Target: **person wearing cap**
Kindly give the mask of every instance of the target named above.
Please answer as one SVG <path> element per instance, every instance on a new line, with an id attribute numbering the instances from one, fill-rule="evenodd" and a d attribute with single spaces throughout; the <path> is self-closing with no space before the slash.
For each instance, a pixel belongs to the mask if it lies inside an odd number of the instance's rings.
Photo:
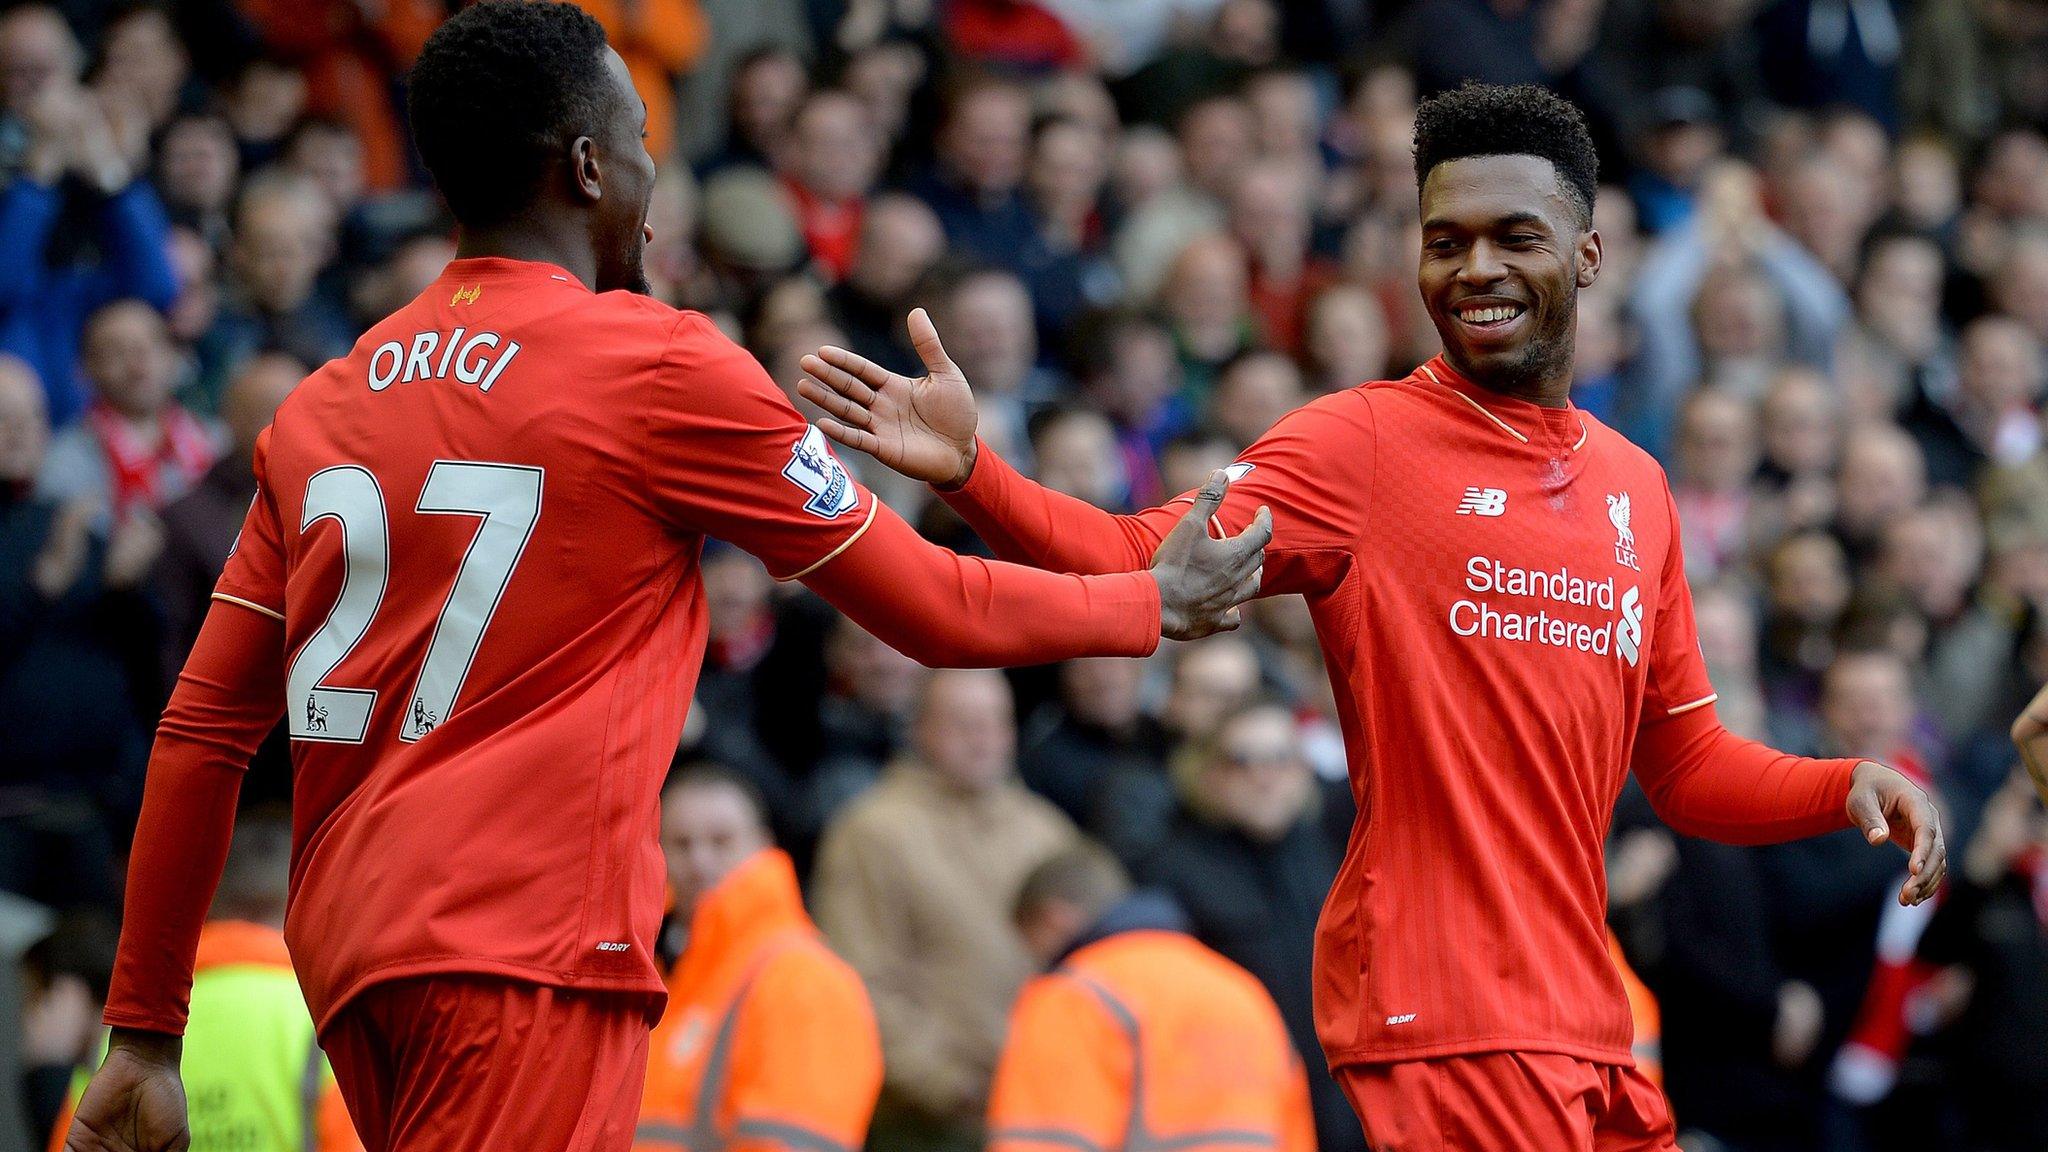
<path id="1" fill-rule="evenodd" d="M 1274 1002 L 1254 976 L 1194 940 L 1172 899 L 1156 892 L 1133 892 L 1121 866 L 1101 847 L 1082 844 L 1054 856 L 1029 874 L 1014 908 L 1019 932 L 1047 972 L 1026 984 L 1012 1012 L 1009 1033 L 992 1089 L 988 1120 L 988 1152 L 1040 1152 L 1051 1147 L 1106 1152 L 1264 1148 L 1285 1152 L 1313 1152 L 1316 1144 L 1305 1071 Z"/>
<path id="2" fill-rule="evenodd" d="M 684 767 L 662 793 L 661 842 L 678 919 L 689 929 L 668 984 L 668 1005 L 650 1040 L 649 1068 L 633 1148 L 640 1152 L 854 1152 L 865 1138 L 883 1077 L 880 1039 L 866 990 L 852 969 L 828 949 L 803 908 L 793 866 L 787 854 L 772 845 L 760 799 L 743 778 L 719 765 Z"/>

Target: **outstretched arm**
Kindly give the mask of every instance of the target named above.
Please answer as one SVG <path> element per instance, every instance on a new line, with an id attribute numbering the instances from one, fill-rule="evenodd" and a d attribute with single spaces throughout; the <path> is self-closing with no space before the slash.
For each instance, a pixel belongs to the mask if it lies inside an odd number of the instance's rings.
<path id="1" fill-rule="evenodd" d="M 113 1029 L 108 1056 L 79 1102 L 65 1145 L 68 1152 L 151 1152 L 185 1147 L 185 1113 L 178 1063 L 200 930 L 225 864 L 242 776 L 250 757 L 282 714 L 283 623 L 242 604 L 215 601 L 162 720 L 150 761 L 142 810 L 130 859 L 123 931 L 104 1019 Z"/>
<path id="2" fill-rule="evenodd" d="M 1220 506 L 1230 485 L 1218 471 L 1200 497 L 1200 516 L 1166 535 L 1152 555 L 1118 574 L 1078 578 L 965 558 L 925 541 L 846 473 L 819 430 L 808 425 L 753 359 L 695 313 L 682 315 L 650 403 L 649 489 L 659 509 L 679 527 L 727 541 L 755 554 L 779 579 L 801 579 L 883 640 L 928 665 L 994 666 L 1042 663 L 1083 655 L 1149 654 L 1161 634 L 1181 640 L 1236 626 L 1235 605 L 1255 592 L 1272 519 L 1258 516 L 1235 538 L 1212 541 L 1199 525 Z"/>
<path id="3" fill-rule="evenodd" d="M 1159 562 L 1151 570 L 1087 576 L 1059 574 L 960 556 L 923 539 L 893 511 L 877 503 L 869 528 L 844 551 L 803 578 L 806 584 L 880 639 L 926 666 L 1003 666 L 1043 663 L 1090 655 L 1149 656 L 1161 635 L 1184 640 L 1237 626 L 1236 605 L 1257 591 L 1261 546 L 1271 531 L 1265 520 L 1237 538 L 1213 541 L 1199 527 L 1221 501 L 1227 486 L 1219 472 L 1183 522 L 1159 547 Z"/>
<path id="4" fill-rule="evenodd" d="M 1660 816 L 1679 833 L 1733 844 L 1765 844 L 1813 836 L 1855 826 L 1873 846 L 1889 841 L 1909 852 L 1909 878 L 1899 894 L 1901 904 L 1917 904 L 1936 893 L 1946 870 L 1945 846 L 1932 800 L 1898 771 L 1870 761 L 1793 756 L 1732 734 L 1719 723 L 1710 703 L 1644 728 L 1637 738 L 1633 767 Z"/>
<path id="5" fill-rule="evenodd" d="M 2048 804 L 2048 687 L 2044 687 L 2030 702 L 2013 724 L 2011 734 L 2027 773 L 2044 804 Z"/>
<path id="6" fill-rule="evenodd" d="M 920 309 L 910 314 L 909 331 L 929 374 L 913 381 L 849 351 L 829 346 L 803 359 L 799 393 L 832 415 L 818 426 L 833 440 L 866 453 L 906 475 L 932 484 L 1002 558 L 1056 571 L 1094 574 L 1130 571 L 1151 563 L 1159 545 L 1190 510 L 1195 493 L 1132 515 L 1115 515 L 1030 481 L 978 440 L 972 387 L 944 349 L 928 316 Z M 1341 578 L 1367 505 L 1373 464 L 1370 406 L 1355 393 L 1321 399 L 1291 414 L 1251 447 L 1231 470 L 1232 497 L 1205 521 L 1216 536 L 1243 527 L 1269 506 L 1277 526 L 1264 584 L 1265 594 L 1324 591 Z"/>

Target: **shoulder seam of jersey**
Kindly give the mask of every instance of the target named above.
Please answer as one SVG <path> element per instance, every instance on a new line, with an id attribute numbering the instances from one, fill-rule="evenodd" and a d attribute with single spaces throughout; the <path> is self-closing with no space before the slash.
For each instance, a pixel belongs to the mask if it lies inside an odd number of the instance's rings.
<path id="1" fill-rule="evenodd" d="M 211 594 L 212 599 L 239 605 L 275 619 L 281 622 L 285 621 L 285 616 L 281 613 L 261 604 L 223 592 L 216 591 Z"/>
<path id="2" fill-rule="evenodd" d="M 880 501 L 870 493 L 870 509 L 868 515 L 859 528 L 844 541 L 824 556 L 797 572 L 781 579 L 785 582 L 798 580 L 814 572 L 843 553 L 861 538 L 871 526 L 878 511 Z"/>
<path id="3" fill-rule="evenodd" d="M 1718 698 L 1718 693 L 1711 693 L 1703 697 L 1688 703 L 1667 709 L 1667 716 L 1675 716 L 1714 703 Z"/>

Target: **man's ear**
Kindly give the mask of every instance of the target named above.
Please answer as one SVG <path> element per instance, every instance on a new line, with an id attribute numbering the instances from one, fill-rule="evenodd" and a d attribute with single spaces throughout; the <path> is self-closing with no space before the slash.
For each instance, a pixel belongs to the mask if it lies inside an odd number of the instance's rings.
<path id="1" fill-rule="evenodd" d="M 571 175 L 572 185 L 583 198 L 594 203 L 602 198 L 602 171 L 595 142 L 590 136 L 579 136 L 571 143 Z"/>
<path id="2" fill-rule="evenodd" d="M 1596 230 L 1589 228 L 1580 237 L 1577 250 L 1578 258 L 1577 287 L 1581 289 L 1590 288 L 1596 281 L 1602 260 L 1602 239 Z"/>

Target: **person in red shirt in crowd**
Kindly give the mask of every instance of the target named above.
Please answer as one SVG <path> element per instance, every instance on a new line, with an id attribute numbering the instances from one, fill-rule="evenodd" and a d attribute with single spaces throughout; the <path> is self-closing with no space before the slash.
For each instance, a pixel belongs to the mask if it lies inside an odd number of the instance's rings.
<path id="1" fill-rule="evenodd" d="M 858 251 L 868 198 L 884 157 L 883 143 L 865 104 L 844 90 L 826 89 L 809 95 L 796 116 L 792 133 L 793 145 L 781 182 L 811 255 L 831 283 L 837 283 L 851 274 Z"/>
<path id="2" fill-rule="evenodd" d="M 1228 628 L 1254 588 L 1269 520 L 1232 542 L 1210 541 L 1200 528 L 1228 488 L 1222 472 L 1151 572 L 1080 578 L 961 558 L 924 540 L 851 478 L 757 363 L 702 316 L 651 299 L 640 263 L 655 166 L 644 145 L 645 110 L 597 21 L 570 5 L 487 0 L 454 16 L 429 39 L 409 80 L 414 139 L 460 224 L 457 259 L 420 295 L 294 389 L 252 453 L 259 490 L 159 732 L 133 848 L 124 932 L 106 1013 L 111 1051 L 78 1105 L 70 1152 L 180 1149 L 187 1137 L 177 1062 L 198 934 L 225 855 L 243 767 L 261 738 L 285 716 L 295 764 L 293 881 L 284 932 L 323 1046 L 369 1152 L 496 1148 L 620 1152 L 629 1146 L 663 988 L 653 946 L 664 899 L 655 804 L 705 650 L 707 622 L 698 558 L 707 536 L 753 551 L 779 579 L 799 579 L 886 642 L 927 665 L 1002 665 L 1089 654 L 1145 656 L 1158 640 Z"/>
<path id="3" fill-rule="evenodd" d="M 1751 844 L 1805 837 L 1853 825 L 1873 844 L 1891 840 L 1911 851 L 1901 902 L 1922 902 L 1940 885 L 1946 858 L 1932 801 L 1900 773 L 1871 761 L 1795 758 L 1733 735 L 1719 723 L 1698 642 L 1669 485 L 1654 459 L 1569 402 L 1576 299 L 1600 274 L 1601 239 L 1591 226 L 1597 157 L 1578 109 L 1541 88 L 1470 85 L 1426 102 L 1414 124 L 1422 226 L 1418 284 L 1445 350 L 1402 380 L 1376 382 L 1318 398 L 1281 420 L 1228 470 L 1237 479 L 1213 526 L 1220 533 L 1266 504 L 1276 518 L 1261 594 L 1304 593 L 1332 678 L 1359 815 L 1318 929 L 1315 997 L 1319 1038 L 1375 1149 L 1675 1149 L 1672 1121 L 1661 1095 L 1632 1061 L 1629 1000 L 1605 946 L 1603 841 L 1624 776 L 1633 769 L 1664 819 L 1680 833 Z M 932 374 L 918 381 L 891 375 L 835 348 L 805 359 L 801 392 L 834 415 L 826 434 L 938 487 L 999 555 L 1066 572 L 1112 572 L 1140 566 L 1189 498 L 1120 518 L 1032 485 L 974 438 L 974 398 L 921 312 L 910 323 Z"/>

